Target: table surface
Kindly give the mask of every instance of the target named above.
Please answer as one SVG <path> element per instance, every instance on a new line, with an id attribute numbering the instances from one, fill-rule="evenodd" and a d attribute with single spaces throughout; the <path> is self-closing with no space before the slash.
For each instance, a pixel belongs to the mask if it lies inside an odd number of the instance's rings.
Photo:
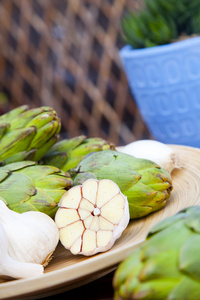
<path id="1" fill-rule="evenodd" d="M 114 293 L 112 283 L 113 278 L 114 274 L 114 271 L 113 271 L 102 277 L 87 284 L 71 290 L 61 293 L 55 295 L 55 296 L 46 297 L 43 299 L 49 299 L 53 300 L 58 299 L 58 296 L 63 296 L 63 299 L 70 299 L 77 300 L 75 299 L 88 300 L 113 300 L 113 295 Z"/>

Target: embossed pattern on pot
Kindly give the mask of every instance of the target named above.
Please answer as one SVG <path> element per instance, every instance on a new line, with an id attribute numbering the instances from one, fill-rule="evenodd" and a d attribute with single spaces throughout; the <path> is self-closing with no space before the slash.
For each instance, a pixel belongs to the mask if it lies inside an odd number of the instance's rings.
<path id="1" fill-rule="evenodd" d="M 134 49 L 129 46 L 125 46 L 120 53 L 124 66 L 132 93 L 143 118 L 153 136 L 158 140 L 164 143 L 179 144 L 200 147 L 200 125 L 198 120 L 200 119 L 200 101 L 199 97 L 200 91 L 200 36 L 186 40 L 166 45 L 142 49 Z"/>

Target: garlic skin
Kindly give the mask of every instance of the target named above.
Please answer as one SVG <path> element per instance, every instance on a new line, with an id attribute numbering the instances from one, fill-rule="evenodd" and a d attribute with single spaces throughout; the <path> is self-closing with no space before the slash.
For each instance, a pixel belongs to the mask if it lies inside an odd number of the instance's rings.
<path id="1" fill-rule="evenodd" d="M 0 276 L 7 276 L 15 278 L 29 278 L 43 275 L 43 266 L 39 264 L 20 262 L 16 260 L 9 256 L 8 251 L 8 240 L 3 226 L 0 222 L 0 272 Z"/>
<path id="2" fill-rule="evenodd" d="M 1 199 L 0 202 L 0 222 L 3 226 L 7 236 L 8 240 L 8 252 L 11 257 L 19 261 L 24 262 L 41 264 L 46 267 L 59 241 L 59 234 L 58 229 L 54 221 L 50 217 L 43 213 L 35 211 L 31 211 L 20 214 L 9 209 Z"/>
<path id="3" fill-rule="evenodd" d="M 60 207 L 57 212 L 55 217 L 55 221 L 59 229 L 61 242 L 65 248 L 70 250 L 72 254 L 81 254 L 87 256 L 93 255 L 99 252 L 103 252 L 109 250 L 120 236 L 127 226 L 130 220 L 129 207 L 127 197 L 122 194 L 117 184 L 110 180 L 106 179 L 100 180 L 88 179 L 81 185 L 75 186 L 66 192 L 61 199 L 59 205 Z"/>
<path id="4" fill-rule="evenodd" d="M 118 149 L 119 152 L 125 153 L 133 156 L 137 158 L 147 159 L 152 161 L 156 163 L 161 167 L 168 171 L 170 173 L 176 168 L 180 168 L 181 164 L 177 153 L 169 146 L 165 144 L 158 141 L 152 140 L 140 140 L 130 143 L 123 147 Z"/>

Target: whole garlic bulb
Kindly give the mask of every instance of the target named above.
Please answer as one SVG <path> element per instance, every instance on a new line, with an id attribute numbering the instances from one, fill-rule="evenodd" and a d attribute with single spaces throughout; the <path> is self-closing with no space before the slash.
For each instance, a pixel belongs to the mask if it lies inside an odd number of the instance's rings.
<path id="1" fill-rule="evenodd" d="M 0 276 L 7 276 L 15 278 L 27 278 L 44 275 L 43 274 L 43 266 L 39 264 L 23 262 L 18 261 L 9 256 L 8 251 L 8 240 L 3 226 L 0 222 L 0 272 Z"/>
<path id="2" fill-rule="evenodd" d="M 156 163 L 161 167 L 168 171 L 170 173 L 176 168 L 180 168 L 181 164 L 178 155 L 176 151 L 168 145 L 155 140 L 137 140 L 139 141 L 132 142 L 123 147 L 119 149 L 119 152 L 125 153 L 134 156 L 138 158 L 147 159 L 152 161 Z"/>
<path id="3" fill-rule="evenodd" d="M 45 214 L 40 212 L 34 211 L 25 212 L 20 214 L 9 209 L 1 199 L 0 202 L 0 222 L 3 226 L 7 236 L 8 240 L 8 252 L 11 257 L 19 261 L 42 264 L 43 266 L 47 265 L 59 241 L 59 232 L 54 220 Z"/>

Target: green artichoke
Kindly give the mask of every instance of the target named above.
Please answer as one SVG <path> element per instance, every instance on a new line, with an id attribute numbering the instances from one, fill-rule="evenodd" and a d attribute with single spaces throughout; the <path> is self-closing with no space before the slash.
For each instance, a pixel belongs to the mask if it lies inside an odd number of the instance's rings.
<path id="1" fill-rule="evenodd" d="M 87 138 L 83 136 L 78 136 L 74 138 L 68 139 L 64 139 L 56 143 L 48 152 L 43 158 L 42 161 L 45 164 L 52 165 L 57 167 L 65 171 L 68 171 L 73 168 L 89 153 L 94 152 L 111 149 L 113 150 L 115 149 L 114 145 L 101 138 Z"/>
<path id="2" fill-rule="evenodd" d="M 149 160 L 136 158 L 130 155 L 111 150 L 99 151 L 101 152 L 92 153 L 85 157 L 77 166 L 74 170 L 70 170 L 70 173 L 73 179 L 75 185 L 82 184 L 86 179 L 93 178 L 100 180 L 103 179 L 109 179 L 115 182 L 119 187 L 122 193 L 127 197 L 129 204 L 130 218 L 138 218 L 147 215 L 164 207 L 172 191 L 172 182 L 171 177 L 167 171 L 161 168 L 155 163 Z"/>
<path id="3" fill-rule="evenodd" d="M 24 162 L 19 162 L 8 164 L 0 168 L 0 199 L 4 201 L 9 208 L 19 213 L 20 213 L 32 210 L 40 211 L 54 218 L 55 213 L 57 210 L 57 206 L 62 196 L 72 185 L 72 181 L 70 175 L 62 171 L 55 167 L 42 165 L 37 165 L 37 163 L 32 161 L 22 161 Z"/>
<path id="4" fill-rule="evenodd" d="M 53 108 L 48 107 L 44 107 L 29 109 L 27 105 L 24 105 L 12 110 L 5 114 L 0 117 L 0 161 L 1 165 L 2 165 L 18 161 L 29 160 L 39 161 L 44 155 L 57 141 L 59 137 L 58 133 L 59 133 L 61 126 L 61 122 Z"/>
<path id="5" fill-rule="evenodd" d="M 173 216 L 162 221 L 154 227 L 149 233 L 145 242 L 120 264 L 114 275 L 113 284 L 115 292 L 115 300 L 129 299 L 154 300 L 192 300 L 200 299 L 200 259 L 199 255 L 200 249 L 200 207 L 190 207 Z"/>

